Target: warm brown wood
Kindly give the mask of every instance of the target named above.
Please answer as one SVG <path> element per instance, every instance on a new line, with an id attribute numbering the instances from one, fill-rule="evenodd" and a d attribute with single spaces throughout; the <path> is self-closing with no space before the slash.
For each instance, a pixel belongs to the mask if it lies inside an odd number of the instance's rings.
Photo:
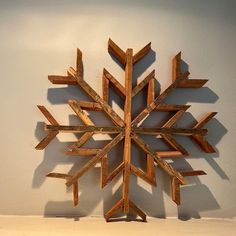
<path id="1" fill-rule="evenodd" d="M 133 97 L 139 93 L 144 87 L 148 85 L 151 80 L 154 79 L 155 71 L 154 69 L 153 71 L 146 76 L 145 79 L 143 79 L 134 89 L 133 87 L 132 93 L 132 97 Z"/>
<path id="2" fill-rule="evenodd" d="M 80 149 L 75 149 L 66 151 L 65 153 L 66 155 L 75 156 L 89 156 L 96 155 L 100 149 L 90 148 L 78 148 Z"/>
<path id="3" fill-rule="evenodd" d="M 106 221 L 108 221 L 111 217 L 113 215 L 121 208 L 123 207 L 124 201 L 125 200 L 121 199 L 119 201 L 115 203 L 113 207 L 106 213 L 104 217 L 105 217 Z"/>
<path id="4" fill-rule="evenodd" d="M 79 202 L 78 191 L 78 181 L 76 181 L 73 185 L 73 194 L 74 206 L 77 206 Z"/>
<path id="5" fill-rule="evenodd" d="M 124 201 L 124 207 L 123 209 L 126 214 L 129 212 L 129 183 L 130 173 L 131 151 L 131 136 L 130 138 L 131 130 L 131 115 L 132 103 L 131 105 L 132 99 L 132 90 L 133 68 L 133 50 L 131 49 L 127 49 L 126 54 L 125 78 L 125 85 L 126 95 L 124 111 L 124 116 L 125 128 L 124 133 L 125 137 L 124 142 L 124 155 L 123 159 L 124 161 L 123 182 L 123 190 L 122 194 Z"/>
<path id="6" fill-rule="evenodd" d="M 146 214 L 139 208 L 130 200 L 129 203 L 130 207 L 135 211 L 137 215 L 141 217 L 144 222 L 146 222 Z"/>
<path id="7" fill-rule="evenodd" d="M 104 67 L 103 73 L 104 77 L 102 78 L 106 77 L 104 78 L 107 79 L 109 81 L 108 85 L 112 85 L 111 86 L 121 97 L 125 98 L 126 94 L 126 90 L 125 89 L 114 77 L 115 76 L 112 76 Z"/>
<path id="8" fill-rule="evenodd" d="M 79 103 L 75 100 L 69 100 L 68 103 L 73 110 L 77 115 L 84 123 L 85 125 L 94 126 L 94 124 L 90 118 L 88 116 L 81 108 L 79 105 Z"/>
<path id="9" fill-rule="evenodd" d="M 168 163 L 162 159 L 157 155 L 157 153 L 152 150 L 151 149 L 142 139 L 135 134 L 132 137 L 132 139 L 143 151 L 152 156 L 158 165 L 167 173 L 171 176 L 176 177 L 182 184 L 186 184 L 185 183 L 183 176 L 177 171 Z"/>
<path id="10" fill-rule="evenodd" d="M 184 177 L 191 176 L 206 175 L 206 173 L 204 171 L 200 170 L 193 170 L 195 171 L 192 170 L 190 171 L 182 171 L 180 172 Z"/>
<path id="11" fill-rule="evenodd" d="M 209 153 L 213 153 L 217 152 L 215 150 L 209 142 L 201 135 L 194 134 L 194 135 L 191 136 L 191 137 L 199 146 L 204 152 Z"/>
<path id="12" fill-rule="evenodd" d="M 124 51 L 116 44 L 110 39 L 108 41 L 108 49 L 109 53 L 111 53 L 119 62 L 125 66 L 126 62 L 126 55 Z"/>
<path id="13" fill-rule="evenodd" d="M 139 61 L 149 53 L 151 49 L 151 42 L 149 43 L 135 54 L 133 57 L 133 64 L 137 63 Z"/>
<path id="14" fill-rule="evenodd" d="M 43 150 L 56 136 L 59 132 L 57 131 L 52 131 L 48 133 L 46 137 L 42 140 L 41 139 L 40 143 L 34 148 L 38 150 Z"/>
<path id="15" fill-rule="evenodd" d="M 66 185 L 69 187 L 80 177 L 89 169 L 94 166 L 97 162 L 99 162 L 101 158 L 105 155 L 116 145 L 124 138 L 124 134 L 122 133 L 120 133 L 102 149 L 100 150 L 99 151 L 96 156 L 95 156 L 89 161 L 74 175 L 73 176 L 69 181 L 67 181 Z"/>
<path id="16" fill-rule="evenodd" d="M 96 102 L 99 103 L 103 110 L 115 123 L 121 127 L 122 127 L 124 126 L 124 122 L 117 114 L 98 94 L 83 80 L 79 77 L 77 76 L 76 71 L 72 68 L 71 67 L 68 71 L 70 75 L 76 78 L 79 85 L 87 94 L 89 96 Z"/>
<path id="17" fill-rule="evenodd" d="M 51 114 L 44 106 L 39 105 L 37 106 L 39 109 L 43 114 L 48 121 L 53 125 L 59 125 L 59 124 Z"/>
<path id="18" fill-rule="evenodd" d="M 211 112 L 207 114 L 199 121 L 197 123 L 193 128 L 201 128 L 214 117 L 217 113 L 218 112 Z"/>
<path id="19" fill-rule="evenodd" d="M 62 84 L 73 85 L 77 85 L 77 80 L 74 78 L 70 76 L 64 76 L 54 75 L 50 75 L 49 74 L 48 79 L 52 84 Z"/>
<path id="20" fill-rule="evenodd" d="M 180 205 L 180 183 L 178 179 L 174 177 L 171 180 L 171 184 L 172 196 L 172 200 L 178 205 Z"/>
<path id="21" fill-rule="evenodd" d="M 55 126 L 51 125 L 46 125 L 45 128 L 45 130 L 50 131 L 70 132 L 71 133 L 81 133 L 88 132 L 109 134 L 118 133 L 122 131 L 123 130 L 121 127 L 113 126 L 81 126 L 83 125 L 77 126 L 67 126 L 59 125 Z"/>
<path id="22" fill-rule="evenodd" d="M 60 125 L 47 109 L 43 106 L 37 106 L 51 124 L 45 124 L 45 129 L 47 133 L 46 137 L 36 146 L 36 149 L 43 149 L 54 139 L 59 132 L 81 133 L 81 137 L 75 142 L 67 148 L 66 154 L 73 156 L 87 156 L 88 161 L 72 175 L 60 173 L 50 173 L 46 176 L 55 178 L 64 179 L 67 187 L 73 186 L 73 191 L 74 207 L 78 204 L 79 200 L 78 187 L 78 179 L 99 162 L 101 161 L 101 187 L 104 187 L 120 174 L 123 174 L 122 193 L 122 198 L 104 215 L 108 221 L 120 208 L 126 215 L 132 210 L 146 222 L 146 214 L 129 199 L 130 191 L 130 173 L 134 174 L 153 186 L 156 186 L 155 166 L 157 166 L 168 174 L 171 178 L 171 183 L 172 199 L 178 206 L 180 203 L 180 187 L 185 184 L 185 177 L 192 176 L 205 175 L 206 173 L 201 170 L 177 170 L 171 164 L 164 160 L 164 158 L 176 158 L 189 155 L 183 146 L 178 143 L 175 137 L 177 135 L 183 135 L 190 136 L 200 147 L 204 151 L 208 153 L 214 152 L 214 148 L 210 145 L 206 139 L 207 130 L 203 126 L 214 117 L 217 112 L 212 112 L 208 114 L 200 120 L 192 127 L 182 127 L 174 126 L 190 106 L 189 105 L 165 104 L 165 100 L 171 92 L 178 88 L 201 88 L 208 80 L 189 79 L 189 71 L 182 72 L 181 67 L 181 52 L 174 57 L 172 63 L 172 83 L 163 91 L 159 95 L 155 96 L 155 72 L 154 70 L 132 89 L 133 71 L 134 65 L 150 52 L 151 48 L 151 43 L 150 43 L 133 55 L 133 50 L 129 48 L 125 52 L 109 38 L 108 47 L 109 52 L 124 66 L 125 74 L 125 87 L 113 76 L 105 69 L 103 70 L 102 87 L 102 96 L 100 97 L 97 93 L 83 78 L 83 71 L 82 52 L 77 48 L 76 69 L 70 68 L 65 76 L 49 75 L 48 79 L 54 84 L 78 85 L 93 101 L 85 101 L 69 100 L 68 102 L 71 107 L 84 124 L 76 126 L 64 125 Z M 172 112 L 170 118 L 160 127 L 139 127 L 140 123 L 146 119 L 153 111 Z M 114 169 L 108 173 L 108 153 L 124 138 L 122 162 Z M 137 94 L 147 88 L 147 106 L 131 121 L 132 105 L 132 98 Z M 112 108 L 109 104 L 109 91 L 110 87 L 125 100 L 124 109 L 124 119 L 121 118 Z M 146 166 L 146 170 L 144 171 L 131 163 L 131 139 L 145 154 Z M 95 134 L 106 134 L 110 135 L 115 134 L 117 135 L 102 148 L 85 147 L 85 143 Z M 137 134 L 159 136 L 168 146 L 167 150 L 152 150 Z M 96 125 L 85 111 L 103 111 L 114 122 L 114 126 L 105 125 L 103 126 Z"/>
<path id="23" fill-rule="evenodd" d="M 204 135 L 207 133 L 207 129 L 202 129 L 188 128 L 190 129 L 184 128 L 157 128 L 141 127 L 137 127 L 133 129 L 136 132 L 134 133 L 147 134 L 153 135 L 164 134 L 171 134 L 186 135 L 190 135 L 197 134 Z"/>
<path id="24" fill-rule="evenodd" d="M 156 186 L 156 182 L 155 179 L 146 174 L 145 172 L 133 165 L 129 166 L 131 167 L 131 172 L 139 177 L 148 183 L 153 186 Z"/>

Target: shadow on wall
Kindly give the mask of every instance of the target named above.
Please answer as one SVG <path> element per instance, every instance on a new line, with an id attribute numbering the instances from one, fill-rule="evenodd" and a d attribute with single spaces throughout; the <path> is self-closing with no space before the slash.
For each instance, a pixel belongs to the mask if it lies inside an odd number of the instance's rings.
<path id="1" fill-rule="evenodd" d="M 44 212 L 45 216 L 66 216 L 68 217 L 72 215 L 81 217 L 90 215 L 102 200 L 104 213 L 121 197 L 121 186 L 115 190 L 114 189 L 120 182 L 120 178 L 116 178 L 101 191 L 99 184 L 100 174 L 100 168 L 96 166 L 93 170 L 79 179 L 79 206 L 74 209 L 72 201 L 58 202 L 54 201 L 50 201 L 46 204 Z M 163 191 L 170 196 L 170 180 L 168 176 L 157 168 L 156 172 L 158 188 L 145 189 L 139 182 L 136 176 L 131 176 L 130 191 L 130 197 L 150 216 L 162 218 L 166 217 Z M 178 207 L 178 215 L 180 219 L 199 218 L 201 211 L 211 210 L 219 208 L 219 206 L 211 191 L 196 177 L 189 177 L 189 185 L 182 187 L 181 192 L 182 205 Z M 45 175 L 54 170 L 57 165 L 73 164 L 70 174 L 75 173 L 80 167 L 86 163 L 87 159 L 67 156 L 62 153 L 72 142 L 60 142 L 56 137 L 48 146 L 45 150 L 43 162 L 35 169 L 32 184 L 33 188 L 39 188 L 45 180 Z M 176 89 L 165 101 L 166 103 L 177 104 L 185 104 L 188 102 L 200 102 L 215 103 L 218 97 L 210 88 L 205 87 L 200 89 Z M 66 104 L 68 99 L 88 100 L 87 96 L 77 87 L 69 86 L 70 87 L 48 89 L 48 100 L 53 104 Z M 191 158 L 199 158 L 199 155 L 208 162 L 221 178 L 225 179 L 229 179 L 225 172 L 221 168 L 214 159 L 219 157 L 219 152 L 212 154 L 207 154 L 200 152 L 197 146 L 186 137 L 178 137 L 178 141 L 185 147 L 187 147 Z M 227 130 L 218 120 L 214 119 L 207 125 L 210 134 L 207 138 L 213 146 L 216 146 L 220 139 L 224 136 Z M 142 61 L 137 63 L 134 69 L 134 86 L 137 82 L 137 78 L 155 61 L 156 57 L 155 52 L 151 51 Z M 121 143 L 109 153 L 108 164 L 110 171 L 120 164 L 122 153 L 122 143 Z M 135 97 L 132 107 L 134 118 L 146 105 L 146 90 Z M 146 164 L 144 156 L 138 152 L 136 147 L 132 147 L 132 162 L 144 170 Z M 192 168 L 184 158 L 172 159 L 169 160 L 175 168 L 182 169 L 191 170 Z M 98 124 L 111 124 L 109 120 L 102 114 L 98 112 L 90 112 L 90 118 Z M 176 127 L 181 127 L 191 126 L 190 120 L 194 122 L 193 116 L 187 112 L 176 125 Z M 160 113 L 155 112 L 142 124 L 155 125 L 156 128 L 160 119 Z M 38 121 L 35 132 L 35 136 L 39 141 L 44 137 L 43 130 L 44 123 Z M 156 149 L 164 147 L 158 146 L 158 138 L 145 136 L 145 141 Z M 110 93 L 109 103 L 115 102 L 123 108 L 123 102 L 114 92 Z M 107 141 L 98 141 L 91 139 L 88 145 L 91 147 L 103 147 Z M 74 115 L 69 115 L 70 126 L 78 122 Z M 156 80 L 156 94 L 160 94 L 160 86 Z M 182 66 L 187 69 L 187 63 Z M 71 188 L 66 191 L 71 192 Z M 65 182 L 62 180 L 53 180 Z"/>

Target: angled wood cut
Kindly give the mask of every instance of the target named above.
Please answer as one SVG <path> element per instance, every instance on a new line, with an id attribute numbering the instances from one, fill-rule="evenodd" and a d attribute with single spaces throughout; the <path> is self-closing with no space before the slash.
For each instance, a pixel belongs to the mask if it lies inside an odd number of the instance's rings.
<path id="1" fill-rule="evenodd" d="M 177 141 L 176 136 L 183 135 L 191 138 L 204 152 L 209 153 L 215 152 L 213 147 L 206 139 L 206 135 L 208 131 L 204 126 L 216 115 L 216 112 L 211 112 L 207 114 L 192 127 L 179 127 L 175 125 L 181 118 L 190 106 L 178 104 L 166 104 L 165 100 L 173 90 L 180 88 L 201 88 L 208 80 L 189 79 L 189 71 L 182 71 L 181 64 L 181 53 L 179 53 L 173 58 L 172 65 L 172 83 L 163 91 L 159 94 L 155 94 L 155 70 L 151 71 L 142 81 L 133 87 L 133 70 L 139 63 L 151 50 L 151 43 L 149 43 L 136 53 L 129 47 L 125 52 L 113 41 L 109 38 L 108 45 L 108 51 L 120 64 L 124 70 L 124 77 L 125 81 L 124 86 L 106 69 L 103 69 L 102 81 L 102 94 L 101 96 L 84 80 L 83 75 L 82 52 L 77 48 L 77 57 L 75 69 L 70 67 L 66 76 L 49 75 L 48 78 L 51 83 L 56 84 L 63 84 L 73 86 L 77 86 L 85 92 L 93 101 L 79 101 L 74 99 L 68 100 L 68 104 L 76 115 L 83 123 L 83 125 L 72 126 L 70 125 L 61 125 L 44 106 L 38 104 L 38 107 L 50 124 L 45 124 L 45 129 L 46 135 L 35 148 L 38 149 L 44 149 L 61 132 L 77 133 L 81 134 L 80 138 L 65 150 L 65 154 L 69 156 L 88 158 L 89 157 L 88 161 L 73 174 L 57 173 L 48 173 L 47 177 L 62 179 L 68 188 L 73 187 L 73 198 L 75 207 L 79 202 L 79 178 L 99 162 L 101 163 L 101 175 L 100 182 L 102 189 L 113 180 L 119 176 L 123 177 L 122 188 L 122 194 L 119 200 L 105 214 L 105 219 L 108 220 L 113 217 L 116 212 L 120 210 L 126 215 L 133 212 L 137 215 L 144 221 L 146 221 L 146 215 L 134 202 L 130 195 L 130 176 L 132 173 L 154 187 L 157 185 L 155 172 L 155 168 L 158 167 L 166 173 L 170 178 L 170 183 L 172 199 L 178 206 L 181 202 L 180 198 L 181 186 L 186 184 L 186 177 L 192 176 L 205 175 L 206 173 L 201 170 L 179 170 L 174 168 L 170 163 L 166 161 L 166 158 L 182 158 L 189 155 L 189 152 Z M 154 112 L 167 112 L 171 115 L 166 122 L 160 127 L 147 127 L 140 125 L 144 120 Z M 147 88 L 146 106 L 136 117 L 132 118 L 132 100 L 137 94 Z M 119 116 L 109 103 L 109 89 L 112 88 L 124 101 L 124 118 Z M 119 142 L 123 147 L 123 156 L 120 164 L 110 171 L 108 167 L 109 153 Z M 106 134 L 111 136 L 112 140 L 100 148 L 90 148 L 84 146 L 88 140 L 92 138 L 94 134 Z M 165 150 L 153 150 L 140 135 L 150 135 L 154 136 L 158 135 L 167 145 L 171 149 Z M 146 163 L 146 169 L 144 170 L 132 163 L 131 156 L 131 145 L 135 144 L 144 154 L 144 160 Z M 95 121 L 91 119 L 86 111 L 104 112 L 113 123 L 113 125 L 97 125 Z"/>

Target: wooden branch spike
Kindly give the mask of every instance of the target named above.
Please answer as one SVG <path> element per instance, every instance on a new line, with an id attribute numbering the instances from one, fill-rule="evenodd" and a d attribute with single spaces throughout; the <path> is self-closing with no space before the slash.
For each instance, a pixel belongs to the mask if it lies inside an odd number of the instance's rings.
<path id="1" fill-rule="evenodd" d="M 37 106 L 39 109 L 43 114 L 48 121 L 53 125 L 59 125 L 59 124 L 51 114 L 46 108 L 47 107 L 45 107 L 41 105 L 37 105 Z"/>
<path id="2" fill-rule="evenodd" d="M 155 97 L 155 80 L 154 78 L 150 80 L 148 84 L 148 88 L 147 99 L 147 105 L 149 105 L 154 101 Z"/>
<path id="3" fill-rule="evenodd" d="M 147 174 L 148 178 L 149 178 L 153 181 L 155 186 L 156 186 L 156 182 L 155 171 L 154 159 L 151 155 L 147 154 L 146 153 L 147 163 Z"/>
<path id="4" fill-rule="evenodd" d="M 87 132 L 85 133 L 80 137 L 78 141 L 69 147 L 68 150 L 74 150 L 78 149 L 84 144 L 92 137 L 94 133 L 92 132 Z"/>
<path id="5" fill-rule="evenodd" d="M 89 169 L 92 167 L 105 155 L 116 145 L 122 140 L 124 136 L 123 133 L 120 133 L 102 149 L 98 152 L 96 156 L 95 156 L 82 167 L 70 180 L 66 182 L 67 187 L 69 187 L 80 177 Z"/>
<path id="6" fill-rule="evenodd" d="M 103 188 L 106 184 L 107 177 L 108 173 L 107 166 L 107 155 L 104 155 L 101 159 L 101 169 L 100 184 L 101 188 Z"/>
<path id="7" fill-rule="evenodd" d="M 74 181 L 73 188 L 73 194 L 74 206 L 77 206 L 79 202 L 78 191 L 78 181 L 76 181 L 75 183 Z"/>
<path id="8" fill-rule="evenodd" d="M 84 123 L 84 124 L 92 126 L 94 126 L 94 124 L 88 116 L 81 108 L 79 105 L 79 103 L 75 100 L 69 100 L 68 103 L 71 107 L 73 110 L 77 115 Z"/>
<path id="9" fill-rule="evenodd" d="M 73 85 L 77 85 L 77 83 L 76 79 L 70 76 L 64 76 L 54 75 L 50 75 L 49 74 L 48 79 L 52 84 L 62 84 Z"/>
<path id="10" fill-rule="evenodd" d="M 119 165 L 109 174 L 104 182 L 103 186 L 101 187 L 104 187 L 110 182 L 117 176 L 118 176 L 118 174 L 122 173 L 122 172 L 124 169 L 124 162 L 123 162 Z"/>
<path id="11" fill-rule="evenodd" d="M 107 77 L 106 77 L 104 73 L 103 72 L 102 85 L 102 97 L 104 101 L 108 103 L 109 101 L 109 81 Z"/>
<path id="12" fill-rule="evenodd" d="M 181 171 L 180 173 L 185 177 L 191 176 L 206 175 L 206 173 L 204 171 L 200 170 L 194 170 L 196 171 L 190 170 L 192 171 Z"/>
<path id="13" fill-rule="evenodd" d="M 206 79 L 186 79 L 182 81 L 178 84 L 178 88 L 200 88 L 204 86 L 208 80 Z"/>
<path id="14" fill-rule="evenodd" d="M 139 208 L 130 200 L 129 199 L 129 204 L 132 209 L 136 212 L 136 214 L 142 218 L 143 222 L 146 222 L 146 214 Z"/>
<path id="15" fill-rule="evenodd" d="M 110 39 L 108 41 L 108 52 L 112 54 L 121 64 L 125 66 L 126 62 L 126 55 L 124 51 Z"/>
<path id="16" fill-rule="evenodd" d="M 66 155 L 75 156 L 92 156 L 97 154 L 100 149 L 90 148 L 80 148 L 78 149 L 71 149 L 70 151 L 70 149 L 65 152 Z"/>
<path id="17" fill-rule="evenodd" d="M 121 127 L 125 126 L 124 125 L 124 122 L 117 114 L 98 94 L 83 80 L 79 78 L 76 74 L 75 70 L 72 68 L 70 68 L 68 72 L 70 75 L 76 78 L 79 85 L 88 95 L 89 96 L 96 102 L 100 104 L 100 105 L 103 109 L 103 110 L 115 123 Z"/>
<path id="18" fill-rule="evenodd" d="M 154 109 L 158 111 L 171 112 L 176 111 L 174 112 L 181 110 L 186 110 L 191 106 L 189 105 L 184 105 L 168 104 L 160 104 Z"/>
<path id="19" fill-rule="evenodd" d="M 173 158 L 178 157 L 176 158 L 184 156 L 182 152 L 178 151 L 157 151 L 157 155 L 161 158 Z"/>
<path id="20" fill-rule="evenodd" d="M 83 77 L 83 71 L 82 56 L 82 51 L 78 48 L 77 47 L 77 52 L 76 67 L 76 71 L 78 76 L 82 79 Z"/>
<path id="21" fill-rule="evenodd" d="M 216 152 L 212 146 L 204 137 L 204 136 L 196 134 L 192 135 L 191 137 L 199 146 L 204 152 L 209 153 L 214 153 Z"/>
<path id="22" fill-rule="evenodd" d="M 133 64 L 137 63 L 139 61 L 149 53 L 151 49 L 151 42 L 149 43 L 139 51 L 133 56 Z"/>
<path id="23" fill-rule="evenodd" d="M 176 141 L 177 140 L 173 138 L 172 135 L 166 134 L 161 134 L 161 137 L 172 147 L 177 151 L 181 153 L 182 156 L 188 156 L 189 154 L 182 145 L 181 145 Z M 180 153 L 176 153 L 174 154 L 178 154 Z"/>
<path id="24" fill-rule="evenodd" d="M 180 205 L 180 183 L 178 179 L 174 177 L 173 177 L 171 181 L 172 198 L 172 200 L 178 205 Z"/>
<path id="25" fill-rule="evenodd" d="M 180 118 L 185 112 L 185 110 L 181 110 L 177 111 L 162 127 L 163 128 L 169 128 L 173 126 Z"/>
<path id="26" fill-rule="evenodd" d="M 197 123 L 193 128 L 201 128 L 214 117 L 217 113 L 218 112 L 211 112 L 207 114 L 199 121 Z"/>
<path id="27" fill-rule="evenodd" d="M 104 67 L 103 74 L 104 75 L 103 78 L 109 80 L 109 83 L 105 82 L 109 85 L 111 85 L 111 86 L 121 97 L 125 98 L 126 94 L 125 88 L 113 77 L 115 76 L 112 76 Z"/>
<path id="28" fill-rule="evenodd" d="M 104 217 L 105 217 L 106 221 L 108 221 L 111 217 L 113 215 L 121 208 L 122 208 L 124 204 L 124 200 L 122 199 L 121 199 L 116 203 L 115 203 L 113 207 L 106 213 Z"/>
<path id="29" fill-rule="evenodd" d="M 185 184 L 185 182 L 183 176 L 170 165 L 170 164 L 163 160 L 153 151 L 151 149 L 142 139 L 135 134 L 132 137 L 132 139 L 143 151 L 152 156 L 158 165 L 168 174 L 173 177 L 175 177 L 179 180 L 181 184 Z"/>
<path id="30" fill-rule="evenodd" d="M 132 91 L 132 97 L 133 97 L 139 93 L 146 85 L 148 85 L 150 80 L 154 79 L 155 74 L 155 70 L 154 70 L 146 76 L 145 79 L 142 80 Z"/>
<path id="31" fill-rule="evenodd" d="M 49 132 L 45 138 L 41 140 L 39 144 L 34 148 L 38 150 L 43 150 L 56 136 L 59 132 L 57 131 L 53 131 Z"/>
<path id="32" fill-rule="evenodd" d="M 181 67 L 180 69 L 181 59 L 181 52 L 180 52 L 173 58 L 172 63 L 172 80 L 173 82 L 178 78 L 181 73 Z"/>
<path id="33" fill-rule="evenodd" d="M 67 179 L 73 177 L 71 175 L 60 173 L 50 173 L 45 176 L 48 177 L 63 179 Z"/>
<path id="34" fill-rule="evenodd" d="M 102 109 L 102 108 L 99 103 L 94 102 L 82 101 L 77 101 L 79 105 L 81 108 L 81 109 L 91 111 L 101 111 Z"/>
<path id="35" fill-rule="evenodd" d="M 138 168 L 135 166 L 131 164 L 131 172 L 145 181 L 149 184 L 153 186 L 156 186 L 156 182 L 154 177 L 150 176 L 143 171 L 139 168 Z"/>

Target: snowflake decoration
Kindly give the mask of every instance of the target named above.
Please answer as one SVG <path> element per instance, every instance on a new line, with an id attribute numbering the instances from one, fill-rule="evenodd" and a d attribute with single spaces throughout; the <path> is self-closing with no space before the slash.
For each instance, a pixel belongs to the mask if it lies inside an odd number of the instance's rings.
<path id="1" fill-rule="evenodd" d="M 103 87 L 102 97 L 95 92 L 83 78 L 82 53 L 78 48 L 77 53 L 76 70 L 69 68 L 67 76 L 50 75 L 48 78 L 53 84 L 63 84 L 79 86 L 94 102 L 71 100 L 67 101 L 69 105 L 85 125 L 69 126 L 60 125 L 47 109 L 39 104 L 38 107 L 51 125 L 44 125 L 47 132 L 46 136 L 36 147 L 36 149 L 44 149 L 56 136 L 60 132 L 81 133 L 81 137 L 67 149 L 66 154 L 76 156 L 89 156 L 93 157 L 73 175 L 60 173 L 48 173 L 48 177 L 60 178 L 65 179 L 67 188 L 73 186 L 74 205 L 78 205 L 78 179 L 99 162 L 101 163 L 101 186 L 104 187 L 119 174 L 123 174 L 122 191 L 121 199 L 105 214 L 105 219 L 108 220 L 120 209 L 127 215 L 131 209 L 146 222 L 146 215 L 135 203 L 130 200 L 129 195 L 130 173 L 135 174 L 151 185 L 156 186 L 155 167 L 157 166 L 169 175 L 171 179 L 172 200 L 177 204 L 180 205 L 180 186 L 186 184 L 185 177 L 190 176 L 203 175 L 207 174 L 201 170 L 180 171 L 175 169 L 164 159 L 182 156 L 187 156 L 188 152 L 175 139 L 174 135 L 184 135 L 188 136 L 194 140 L 204 152 L 209 153 L 215 152 L 213 147 L 209 144 L 205 138 L 208 130 L 203 127 L 217 112 L 212 112 L 206 115 L 191 128 L 174 128 L 173 126 L 187 110 L 191 106 L 185 105 L 164 104 L 164 101 L 173 90 L 179 88 L 201 88 L 208 80 L 188 79 L 189 75 L 189 71 L 181 72 L 181 53 L 179 53 L 173 58 L 172 77 L 172 83 L 162 92 L 156 96 L 154 87 L 155 77 L 155 71 L 153 71 L 138 84 L 134 88 L 132 87 L 133 73 L 133 68 L 135 64 L 148 54 L 151 49 L 151 43 L 148 44 L 134 55 L 132 49 L 128 48 L 125 52 L 109 38 L 108 45 L 108 51 L 122 64 L 125 71 L 125 86 L 122 86 L 105 68 L 103 72 L 102 89 Z M 161 111 L 170 112 L 172 115 L 165 124 L 158 128 L 143 127 L 139 124 L 144 121 L 153 111 Z M 124 143 L 123 150 L 123 160 L 114 170 L 109 173 L 107 166 L 108 154 L 122 139 Z M 131 110 L 132 98 L 145 88 L 146 86 L 148 90 L 147 97 L 147 106 L 133 119 L 131 118 L 132 108 Z M 102 149 L 86 148 L 82 146 L 95 134 L 115 134 L 116 136 L 107 144 Z M 173 149 L 166 151 L 154 151 L 150 147 L 144 140 L 140 138 L 140 134 L 153 135 L 158 135 Z M 111 87 L 125 100 L 124 107 L 124 118 L 122 119 L 112 108 L 108 103 L 109 95 L 109 87 Z M 146 155 L 146 171 L 144 171 L 131 162 L 131 142 L 137 145 Z M 84 110 L 91 111 L 103 111 L 111 120 L 115 124 L 112 126 L 98 126 L 92 121 Z"/>

